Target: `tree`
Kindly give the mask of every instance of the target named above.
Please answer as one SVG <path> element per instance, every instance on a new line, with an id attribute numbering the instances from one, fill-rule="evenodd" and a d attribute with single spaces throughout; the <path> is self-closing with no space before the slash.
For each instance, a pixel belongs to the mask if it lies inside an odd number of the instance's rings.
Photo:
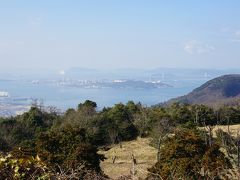
<path id="1" fill-rule="evenodd" d="M 98 149 L 94 146 L 86 142 L 86 133 L 84 129 L 79 128 L 75 128 L 68 126 L 63 129 L 56 131 L 49 131 L 51 132 L 41 134 L 37 141 L 36 151 L 40 158 L 47 164 L 58 171 L 60 171 L 59 166 L 63 169 L 67 170 L 70 169 L 76 169 L 80 166 L 84 165 L 85 168 L 93 170 L 97 172 L 101 172 L 100 165 L 100 160 L 104 160 L 104 156 L 97 154 Z"/>
<path id="2" fill-rule="evenodd" d="M 78 111 L 80 111 L 84 113 L 86 115 L 94 115 L 96 112 L 97 105 L 96 102 L 90 101 L 91 100 L 87 100 L 83 103 L 80 103 L 78 106 Z"/>
<path id="3" fill-rule="evenodd" d="M 148 110 L 145 108 L 141 108 L 139 113 L 136 113 L 134 116 L 134 124 L 138 131 L 138 133 L 140 137 L 144 137 L 148 135 L 151 128 L 151 120 L 148 115 Z"/>
<path id="4" fill-rule="evenodd" d="M 129 112 L 127 108 L 123 104 L 119 103 L 121 104 L 117 104 L 106 113 L 105 118 L 107 118 L 109 122 L 109 128 L 113 130 L 112 128 L 114 128 L 115 133 L 117 134 L 117 138 L 123 140 L 129 140 L 134 139 L 137 135 L 137 130 L 133 123 L 133 118 L 132 120 L 130 115 L 129 117 Z"/>
<path id="5" fill-rule="evenodd" d="M 128 101 L 126 105 L 125 106 L 125 107 L 128 112 L 130 118 L 133 118 L 134 115 L 138 113 L 140 113 L 140 111 L 142 107 L 140 103 L 136 104 L 132 101 Z"/>
<path id="6" fill-rule="evenodd" d="M 194 119 L 194 123 L 199 126 L 214 125 L 218 124 L 217 123 L 217 118 L 215 114 L 213 109 L 209 107 L 202 105 L 193 105 L 189 108 L 191 108 L 192 115 Z"/>
<path id="7" fill-rule="evenodd" d="M 230 162 L 220 150 L 219 151 L 220 147 L 216 144 L 212 146 L 206 145 L 199 131 L 195 130 L 179 129 L 175 131 L 175 135 L 167 139 L 164 143 L 161 149 L 161 155 L 159 161 L 148 171 L 154 174 L 149 174 L 148 178 L 154 178 L 159 179 L 160 176 L 164 179 L 176 179 L 174 178 L 182 179 L 180 178 L 187 179 L 211 178 L 213 177 L 215 178 L 226 173 L 227 170 L 233 168 Z"/>
<path id="8" fill-rule="evenodd" d="M 27 112 L 22 115 L 22 117 L 21 121 L 25 123 L 28 127 L 32 127 L 43 126 L 43 112 L 37 107 L 31 107 L 31 109 Z"/>
<path id="9" fill-rule="evenodd" d="M 9 150 L 10 148 L 6 140 L 1 137 L 0 138 L 0 152 L 5 152 Z"/>
<path id="10" fill-rule="evenodd" d="M 173 103 L 172 105 L 168 107 L 168 112 L 171 117 L 171 119 L 172 119 L 178 124 L 184 124 L 190 122 L 188 121 L 193 122 L 193 117 L 191 113 L 191 110 L 189 109 L 189 105 L 187 104 Z"/>

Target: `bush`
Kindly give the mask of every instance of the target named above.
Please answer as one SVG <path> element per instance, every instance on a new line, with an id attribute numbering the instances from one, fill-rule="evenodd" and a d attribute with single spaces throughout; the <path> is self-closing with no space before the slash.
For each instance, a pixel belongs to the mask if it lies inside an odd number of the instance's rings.
<path id="1" fill-rule="evenodd" d="M 7 154 L 7 155 L 0 154 L 0 179 L 10 179 L 8 180 L 15 179 L 49 179 L 49 174 L 46 166 L 39 158 L 35 158 L 32 156 L 28 156 L 16 157 L 11 154 Z"/>
<path id="2" fill-rule="evenodd" d="M 206 145 L 204 140 L 201 138 L 200 133 L 196 130 L 192 130 L 180 129 L 176 131 L 174 136 L 167 139 L 164 143 L 161 149 L 159 161 L 148 171 L 158 175 L 149 174 L 148 179 L 157 178 L 160 176 L 164 179 L 174 178 L 181 179 L 181 178 L 186 179 L 213 178 L 221 177 L 220 171 L 224 174 L 227 170 L 233 168 L 230 162 L 220 150 L 219 151 L 220 147 L 216 144 L 211 146 Z"/>
<path id="3" fill-rule="evenodd" d="M 54 131 L 47 133 L 42 134 L 38 139 L 36 145 L 36 151 L 41 159 L 48 165 L 52 168 L 59 172 L 60 171 L 59 166 L 64 170 L 72 169 L 76 169 L 84 164 L 85 168 L 93 170 L 97 172 L 101 172 L 100 165 L 100 160 L 104 160 L 104 156 L 97 154 L 98 149 L 94 146 L 86 142 L 85 131 L 84 129 L 74 128 L 70 126 L 58 131 Z"/>

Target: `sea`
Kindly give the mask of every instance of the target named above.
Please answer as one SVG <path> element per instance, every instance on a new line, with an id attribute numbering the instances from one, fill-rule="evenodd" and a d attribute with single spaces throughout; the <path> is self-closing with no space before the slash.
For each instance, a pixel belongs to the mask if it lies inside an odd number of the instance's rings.
<path id="1" fill-rule="evenodd" d="M 122 70 L 114 73 L 112 72 L 104 73 L 91 70 L 79 69 L 75 69 L 66 73 L 66 72 L 53 76 L 43 73 L 41 75 L 25 74 L 23 76 L 0 73 L 0 116 L 8 116 L 15 115 L 27 110 L 36 100 L 46 107 L 52 106 L 63 112 L 70 108 L 76 108 L 78 105 L 86 100 L 90 100 L 96 102 L 99 110 L 105 107 L 110 107 L 118 103 L 125 103 L 129 101 L 139 102 L 145 106 L 152 106 L 189 93 L 193 90 L 209 80 L 224 74 L 235 73 L 240 73 L 240 70 L 206 70 L 164 69 L 158 69 L 150 71 L 144 71 Z M 133 86 L 122 88 L 106 87 L 82 86 L 70 86 L 66 83 L 61 83 L 69 79 L 82 80 L 95 79 L 93 80 L 105 79 L 118 80 L 135 79 L 143 81 L 160 81 L 168 85 L 156 88 L 143 88 L 136 88 Z M 3 96 L 7 94 L 9 96 Z M 64 78 L 62 77 L 64 73 Z"/>
<path id="2" fill-rule="evenodd" d="M 69 108 L 76 108 L 78 104 L 83 102 L 86 100 L 91 100 L 96 102 L 99 109 L 106 107 L 110 107 L 118 103 L 125 103 L 131 100 L 137 103 L 140 102 L 144 105 L 149 106 L 164 102 L 172 98 L 184 95 L 190 92 L 195 88 L 202 84 L 205 80 L 184 81 L 172 83 L 170 87 L 150 88 L 140 88 L 142 89 L 134 88 L 84 88 L 68 86 L 60 86 L 55 83 L 32 83 L 31 81 L 7 80 L 0 80 L 0 91 L 9 93 L 9 97 L 0 97 L 0 104 L 27 105 L 31 105 L 32 102 L 37 99 L 41 101 L 45 106 L 53 106 L 59 108 L 57 109 L 65 110 Z"/>

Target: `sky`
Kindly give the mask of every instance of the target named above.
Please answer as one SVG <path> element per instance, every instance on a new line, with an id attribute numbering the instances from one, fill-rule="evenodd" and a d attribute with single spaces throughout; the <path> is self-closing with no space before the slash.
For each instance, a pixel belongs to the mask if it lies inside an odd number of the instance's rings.
<path id="1" fill-rule="evenodd" d="M 240 0 L 203 0 L 199 1 L 191 0 L 73 0 L 43 0 L 39 1 L 25 0 L 0 0 L 0 71 L 5 71 L 9 72 L 19 69 L 30 69 L 34 70 L 43 69 L 49 69 L 63 71 L 73 67 L 93 68 L 100 69 L 133 68 L 140 69 L 151 69 L 160 67 L 181 68 L 205 68 L 209 69 L 240 68 Z"/>

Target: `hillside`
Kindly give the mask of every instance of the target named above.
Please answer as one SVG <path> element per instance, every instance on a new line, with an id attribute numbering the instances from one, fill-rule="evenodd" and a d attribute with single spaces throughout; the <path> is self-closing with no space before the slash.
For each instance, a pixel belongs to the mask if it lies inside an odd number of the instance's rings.
<path id="1" fill-rule="evenodd" d="M 140 177 L 142 178 L 146 177 L 147 173 L 147 169 L 149 168 L 156 163 L 157 149 L 156 149 L 149 145 L 150 141 L 148 138 L 139 138 L 136 140 L 131 141 L 122 143 L 122 147 L 119 146 L 121 145 L 115 145 L 114 147 L 107 151 L 99 151 L 100 154 L 104 154 L 107 159 L 101 163 L 101 167 L 105 174 L 109 176 L 111 179 L 115 179 L 120 177 L 129 175 L 132 168 L 132 154 L 133 154 L 137 161 L 136 170 L 136 177 Z M 115 163 L 112 163 L 112 159 L 115 155 L 116 157 Z"/>
<path id="2" fill-rule="evenodd" d="M 143 179 L 147 176 L 148 172 L 147 171 L 150 167 L 156 163 L 157 149 L 149 145 L 151 139 L 147 138 L 137 138 L 136 140 L 123 142 L 121 148 L 119 144 L 113 146 L 110 150 L 101 150 L 97 153 L 104 154 L 107 159 L 100 163 L 101 168 L 107 176 L 111 179 L 122 179 L 119 177 L 125 177 L 129 176 L 132 169 L 132 161 L 131 156 L 133 153 L 137 161 L 136 170 L 136 176 L 135 174 L 136 179 Z M 216 131 L 220 129 L 225 132 L 229 132 L 230 136 L 236 137 L 238 136 L 240 128 L 239 124 L 233 125 L 228 126 L 224 125 L 220 125 L 214 126 L 213 131 L 213 137 L 216 138 Z M 112 163 L 112 159 L 116 155 L 116 159 L 115 163 Z M 204 127 L 198 129 L 209 131 Z"/>
<path id="3" fill-rule="evenodd" d="M 172 99 L 166 103 L 171 103 L 176 102 L 194 104 L 217 105 L 228 104 L 235 104 L 239 101 L 240 95 L 240 75 L 238 74 L 234 74 L 230 75 L 225 75 L 211 80 L 207 82 L 201 86 L 195 89 L 190 93 L 184 96 Z"/>

